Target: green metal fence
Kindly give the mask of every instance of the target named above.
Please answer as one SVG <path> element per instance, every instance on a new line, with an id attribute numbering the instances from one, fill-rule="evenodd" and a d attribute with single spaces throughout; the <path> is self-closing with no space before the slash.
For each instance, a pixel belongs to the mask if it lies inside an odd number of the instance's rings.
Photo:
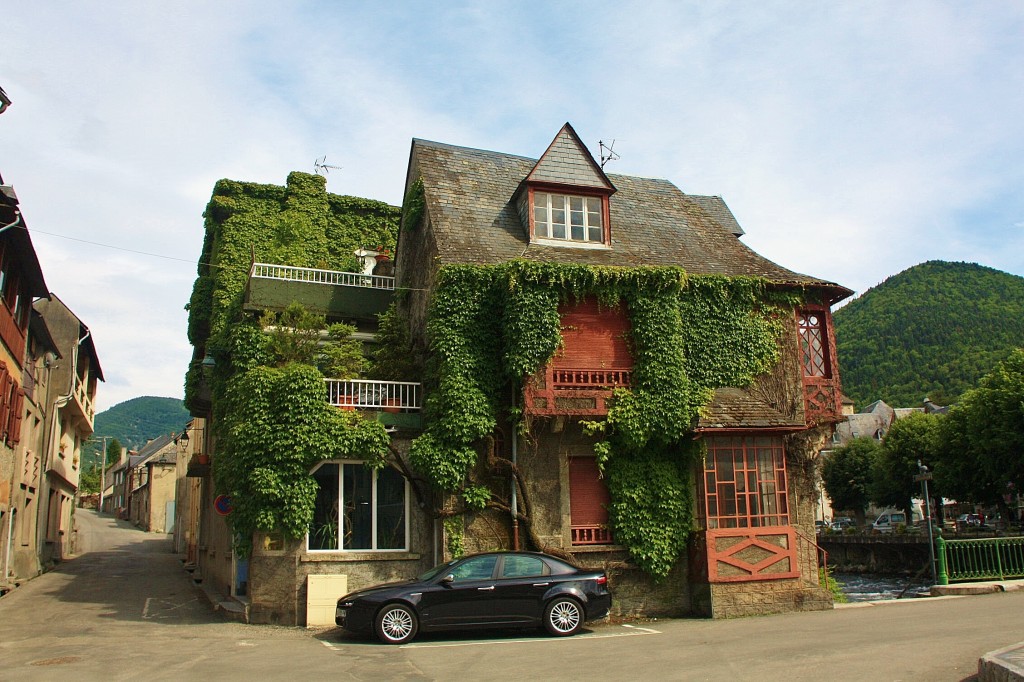
<path id="1" fill-rule="evenodd" d="M 937 539 L 938 584 L 947 586 L 950 582 L 1018 578 L 1024 578 L 1024 537 L 1015 537 L 951 540 L 946 540 L 941 537 Z"/>

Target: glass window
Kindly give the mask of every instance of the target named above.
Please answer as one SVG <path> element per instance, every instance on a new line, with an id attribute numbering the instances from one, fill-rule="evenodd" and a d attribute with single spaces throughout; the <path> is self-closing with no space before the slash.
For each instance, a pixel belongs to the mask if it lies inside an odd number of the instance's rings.
<path id="1" fill-rule="evenodd" d="M 805 376 L 829 377 L 828 370 L 826 351 L 823 313 L 810 311 L 799 312 L 799 335 Z"/>
<path id="2" fill-rule="evenodd" d="M 312 473 L 317 489 L 313 520 L 308 535 L 308 549 L 312 551 L 366 550 L 403 550 L 407 548 L 407 485 L 401 474 L 390 468 L 374 470 L 361 463 L 324 463 Z"/>
<path id="3" fill-rule="evenodd" d="M 535 192 L 533 202 L 534 236 L 541 238 L 548 238 L 582 242 L 604 242 L 602 199 L 598 197 L 588 197 L 540 192 Z"/>
<path id="4" fill-rule="evenodd" d="M 452 572 L 455 582 L 481 580 L 488 580 L 492 578 L 496 562 L 498 557 L 494 555 L 470 558 L 456 567 Z"/>
<path id="5" fill-rule="evenodd" d="M 502 578 L 516 578 L 540 576 L 544 575 L 545 565 L 543 561 L 538 557 L 514 555 L 506 555 L 504 559 L 501 575 Z"/>
<path id="6" fill-rule="evenodd" d="M 740 436 L 736 437 L 711 437 L 707 438 L 708 450 L 702 480 L 704 501 L 703 510 L 708 528 L 740 528 L 789 525 L 784 448 L 780 438 L 768 436 Z"/>

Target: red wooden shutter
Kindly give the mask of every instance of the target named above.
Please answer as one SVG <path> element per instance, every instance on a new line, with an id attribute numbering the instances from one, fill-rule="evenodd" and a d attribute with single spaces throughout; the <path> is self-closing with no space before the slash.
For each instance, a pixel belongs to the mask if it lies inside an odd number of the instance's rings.
<path id="1" fill-rule="evenodd" d="M 613 308 L 601 308 L 595 298 L 588 298 L 574 305 L 566 305 L 561 308 L 563 347 L 552 360 L 553 367 L 560 369 L 572 369 L 631 368 L 633 363 L 628 340 L 630 326 L 624 306 Z"/>
<path id="2" fill-rule="evenodd" d="M 9 442 L 13 445 L 17 445 L 20 441 L 21 427 L 23 416 L 25 391 L 19 387 L 15 393 L 15 399 L 12 406 L 13 411 L 10 418 L 11 424 L 9 436 Z"/>
<path id="3" fill-rule="evenodd" d="M 607 506 L 611 500 L 604 480 L 600 478 L 595 457 L 570 457 L 569 461 L 570 501 L 571 522 L 573 526 L 589 526 L 606 525 L 608 521 Z"/>

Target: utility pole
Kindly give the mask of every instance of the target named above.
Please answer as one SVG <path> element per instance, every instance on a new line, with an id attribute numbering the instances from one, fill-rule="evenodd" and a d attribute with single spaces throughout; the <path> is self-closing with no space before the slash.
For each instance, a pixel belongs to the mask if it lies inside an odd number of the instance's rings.
<path id="1" fill-rule="evenodd" d="M 99 500 L 97 512 L 102 513 L 103 507 L 105 483 L 105 461 L 107 454 L 107 436 L 103 436 L 103 448 L 100 456 L 101 472 L 100 483 Z"/>

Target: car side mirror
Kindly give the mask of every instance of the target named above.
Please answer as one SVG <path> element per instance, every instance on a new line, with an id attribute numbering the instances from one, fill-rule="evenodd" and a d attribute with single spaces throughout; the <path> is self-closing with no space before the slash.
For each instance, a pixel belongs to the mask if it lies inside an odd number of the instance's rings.
<path id="1" fill-rule="evenodd" d="M 455 578 L 453 574 L 448 574 L 441 579 L 440 583 L 444 585 L 448 585 L 454 582 Z"/>

